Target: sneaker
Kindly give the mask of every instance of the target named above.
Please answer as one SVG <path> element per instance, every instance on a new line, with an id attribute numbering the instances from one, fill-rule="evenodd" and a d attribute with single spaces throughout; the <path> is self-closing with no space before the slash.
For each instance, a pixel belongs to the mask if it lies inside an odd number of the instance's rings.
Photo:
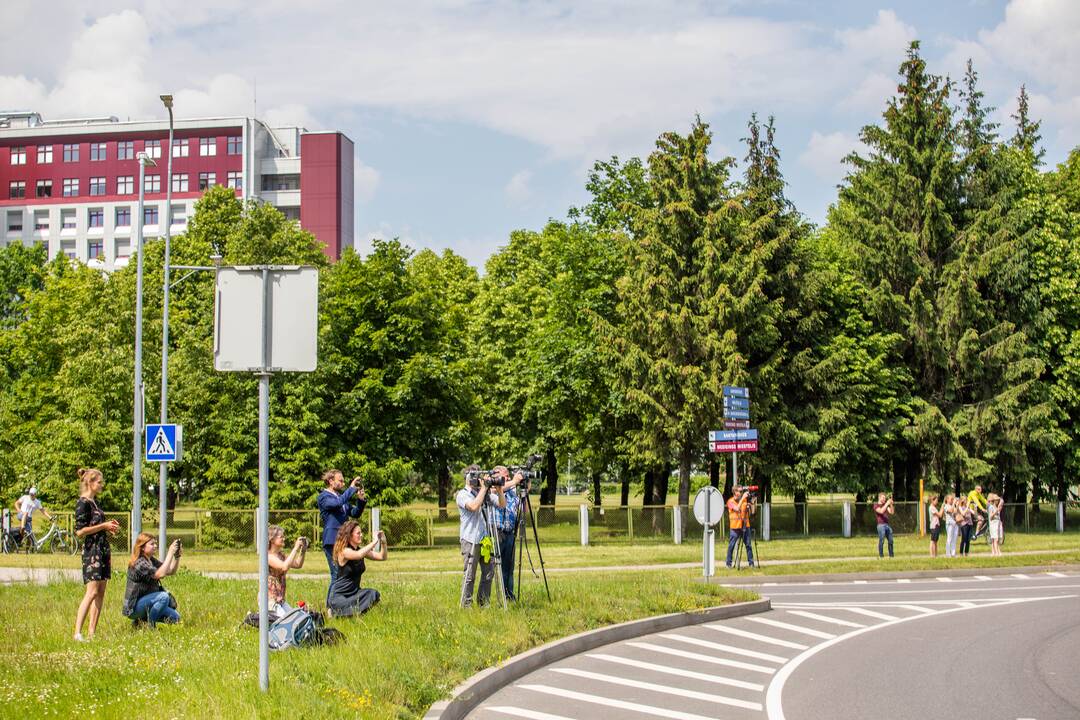
<path id="1" fill-rule="evenodd" d="M 80 633 L 82 632 L 78 632 L 73 635 L 73 640 L 77 642 L 85 642 L 87 641 L 85 637 Z"/>

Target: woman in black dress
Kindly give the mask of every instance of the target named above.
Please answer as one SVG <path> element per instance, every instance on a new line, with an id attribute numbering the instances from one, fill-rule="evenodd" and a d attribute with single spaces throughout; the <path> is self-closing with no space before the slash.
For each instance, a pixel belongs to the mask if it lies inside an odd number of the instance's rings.
<path id="1" fill-rule="evenodd" d="M 107 584 L 111 576 L 111 559 L 109 536 L 118 533 L 120 525 L 116 520 L 106 520 L 95 498 L 105 486 L 101 470 L 83 468 L 78 470 L 80 485 L 80 496 L 75 508 L 75 535 L 83 540 L 82 563 L 82 574 L 86 590 L 76 616 L 74 639 L 80 641 L 93 638 L 100 615 Z M 82 628 L 89 612 L 89 624 L 86 638 L 82 634 Z"/>
<path id="2" fill-rule="evenodd" d="M 364 589 L 360 588 L 360 581 L 365 569 L 365 559 L 383 561 L 387 559 L 387 551 L 385 535 L 380 531 L 376 540 L 364 545 L 361 526 L 354 520 L 349 520 L 342 525 L 338 533 L 332 555 L 334 561 L 338 566 L 337 576 L 331 585 L 327 605 L 332 617 L 346 617 L 363 614 L 378 602 L 380 598 L 378 591 L 368 588 Z"/>

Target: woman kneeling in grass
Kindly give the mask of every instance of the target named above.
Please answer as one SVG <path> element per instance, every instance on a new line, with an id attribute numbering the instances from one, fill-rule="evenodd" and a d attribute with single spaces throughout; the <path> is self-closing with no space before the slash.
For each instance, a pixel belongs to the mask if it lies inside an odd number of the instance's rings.
<path id="1" fill-rule="evenodd" d="M 364 589 L 360 588 L 360 581 L 365 569 L 365 559 L 383 561 L 387 559 L 387 547 L 384 533 L 379 531 L 377 538 L 368 544 L 363 544 L 363 534 L 360 525 L 354 520 L 349 520 L 342 525 L 337 535 L 332 557 L 338 568 L 338 574 L 331 586 L 327 604 L 332 617 L 345 617 L 363 614 L 376 604 L 380 598 L 378 591 L 368 588 Z"/>
<path id="2" fill-rule="evenodd" d="M 137 538 L 128 564 L 127 579 L 123 608 L 123 614 L 134 622 L 147 621 L 152 628 L 158 622 L 177 623 L 181 619 L 171 595 L 161 586 L 160 579 L 177 571 L 181 552 L 180 540 L 173 540 L 163 562 L 153 556 L 158 546 L 157 539 L 146 533 L 140 533 Z"/>

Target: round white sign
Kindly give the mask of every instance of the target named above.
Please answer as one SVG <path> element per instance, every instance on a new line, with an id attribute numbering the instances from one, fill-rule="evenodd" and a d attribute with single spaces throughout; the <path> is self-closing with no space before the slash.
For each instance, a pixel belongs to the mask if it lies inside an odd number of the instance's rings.
<path id="1" fill-rule="evenodd" d="M 707 486 L 699 490 L 695 497 L 693 508 L 695 517 L 701 525 L 715 525 L 721 520 L 724 509 L 724 502 L 722 494 L 718 489 L 711 486 Z"/>

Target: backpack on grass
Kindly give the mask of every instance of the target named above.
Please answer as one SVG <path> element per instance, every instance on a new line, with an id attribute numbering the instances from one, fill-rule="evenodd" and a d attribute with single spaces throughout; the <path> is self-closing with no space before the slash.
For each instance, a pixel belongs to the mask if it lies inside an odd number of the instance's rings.
<path id="1" fill-rule="evenodd" d="M 296 608 L 273 621 L 269 628 L 268 636 L 268 645 L 271 650 L 281 650 L 293 647 L 305 647 L 317 645 L 334 645 L 345 637 L 339 630 L 323 627 L 322 613 L 308 611 L 303 608 Z M 257 613 L 254 624 L 257 628 Z"/>

